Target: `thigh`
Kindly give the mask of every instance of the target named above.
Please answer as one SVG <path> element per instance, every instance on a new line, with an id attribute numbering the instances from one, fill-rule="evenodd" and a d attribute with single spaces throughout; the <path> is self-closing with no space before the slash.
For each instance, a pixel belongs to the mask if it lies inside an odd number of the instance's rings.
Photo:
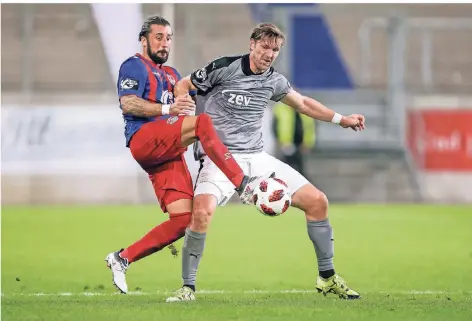
<path id="1" fill-rule="evenodd" d="M 177 208 L 186 208 L 182 211 L 191 211 L 191 201 L 194 195 L 193 190 L 192 179 L 184 159 L 183 155 L 181 155 L 172 160 L 154 167 L 154 168 L 148 170 L 149 177 L 151 181 L 157 198 L 163 211 L 165 212 L 169 211 L 168 206 L 177 201 L 184 200 L 188 200 L 190 201 L 181 202 Z M 174 212 L 177 210 L 170 210 Z"/>
<path id="2" fill-rule="evenodd" d="M 173 116 L 166 118 L 160 118 L 154 121 L 143 124 L 141 128 L 134 134 L 130 143 L 130 149 L 133 156 L 146 172 L 148 168 L 152 168 L 158 165 L 169 161 L 182 155 L 186 149 L 181 143 L 181 130 L 183 121 L 185 117 L 181 116 Z"/>
<path id="3" fill-rule="evenodd" d="M 203 163 L 197 176 L 195 190 L 195 196 L 205 194 L 209 194 L 215 196 L 218 206 L 224 206 L 235 193 L 235 187 L 217 166 L 206 156 L 202 160 Z M 248 174 L 248 169 L 249 167 L 247 162 L 241 160 L 241 157 L 237 157 L 240 155 L 233 155 L 235 159 L 246 174 Z"/>
<path id="4" fill-rule="evenodd" d="M 294 195 L 297 190 L 310 183 L 305 177 L 292 167 L 276 158 L 265 152 L 260 153 L 254 156 L 251 162 L 251 175 L 260 176 L 268 173 L 269 172 L 275 172 L 275 177 L 282 179 L 288 186 L 291 195 Z"/>

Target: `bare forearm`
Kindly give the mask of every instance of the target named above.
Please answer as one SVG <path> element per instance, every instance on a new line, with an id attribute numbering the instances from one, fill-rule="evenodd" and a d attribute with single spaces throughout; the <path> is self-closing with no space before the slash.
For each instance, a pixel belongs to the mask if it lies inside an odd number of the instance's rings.
<path id="1" fill-rule="evenodd" d="M 120 98 L 123 113 L 132 115 L 140 117 L 149 117 L 158 116 L 162 115 L 162 105 L 157 103 L 153 103 L 146 100 L 138 97 L 134 95 L 127 95 Z"/>
<path id="2" fill-rule="evenodd" d="M 348 116 L 344 116 L 335 112 L 314 99 L 304 96 L 292 89 L 285 96 L 281 101 L 296 110 L 296 111 L 315 119 L 327 122 L 331 122 L 339 125 L 344 128 L 351 128 L 356 131 L 365 129 L 365 119 L 363 115 L 355 114 Z"/>
<path id="3" fill-rule="evenodd" d="M 303 104 L 300 104 L 296 109 L 297 111 L 310 117 L 321 121 L 330 122 L 333 118 L 335 112 L 316 100 L 305 96 L 303 96 Z"/>
<path id="4" fill-rule="evenodd" d="M 174 88 L 174 96 L 177 97 L 188 94 L 190 90 L 197 90 L 197 89 L 192 83 L 190 79 L 190 76 L 188 76 L 181 79 L 181 80 L 177 82 Z"/>

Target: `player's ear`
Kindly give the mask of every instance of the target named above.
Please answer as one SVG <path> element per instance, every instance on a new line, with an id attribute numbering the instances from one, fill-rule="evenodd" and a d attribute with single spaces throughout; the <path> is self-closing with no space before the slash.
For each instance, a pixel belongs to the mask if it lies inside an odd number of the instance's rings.
<path id="1" fill-rule="evenodd" d="M 250 51 L 253 51 L 255 47 L 255 40 L 254 39 L 250 39 Z"/>
<path id="2" fill-rule="evenodd" d="M 141 43 L 143 47 L 146 47 L 147 45 L 146 37 L 142 36 L 141 39 Z"/>

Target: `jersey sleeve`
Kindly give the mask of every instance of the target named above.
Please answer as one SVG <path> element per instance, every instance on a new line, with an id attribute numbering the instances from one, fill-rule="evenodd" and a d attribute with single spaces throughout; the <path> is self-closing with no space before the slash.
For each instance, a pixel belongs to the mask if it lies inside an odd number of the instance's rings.
<path id="1" fill-rule="evenodd" d="M 230 62 L 226 57 L 222 57 L 211 62 L 206 66 L 193 72 L 190 77 L 193 84 L 198 90 L 204 93 L 210 90 L 217 85 L 220 84 Z"/>
<path id="2" fill-rule="evenodd" d="M 139 59 L 135 59 L 131 58 L 123 63 L 120 68 L 117 85 L 118 93 L 119 97 L 127 95 L 135 95 L 139 97 L 143 97 L 144 92 L 148 76 L 146 71 Z"/>
<path id="3" fill-rule="evenodd" d="M 274 93 L 272 97 L 271 98 L 272 101 L 276 101 L 277 102 L 284 98 L 289 92 L 291 88 L 291 84 L 290 83 L 283 75 L 279 74 L 277 74 L 277 79 L 274 86 Z"/>

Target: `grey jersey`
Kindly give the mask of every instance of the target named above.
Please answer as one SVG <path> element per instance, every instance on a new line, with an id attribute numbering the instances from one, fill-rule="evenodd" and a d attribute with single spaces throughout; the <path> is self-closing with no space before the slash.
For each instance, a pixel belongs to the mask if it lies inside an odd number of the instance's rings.
<path id="1" fill-rule="evenodd" d="M 264 112 L 269 103 L 269 100 L 278 101 L 288 93 L 291 87 L 287 79 L 272 68 L 261 74 L 254 74 L 249 68 L 249 55 L 230 57 L 223 57 L 213 61 L 205 67 L 196 71 L 191 74 L 191 81 L 197 87 L 200 96 L 198 102 L 204 105 L 197 107 L 198 111 L 207 113 L 211 117 L 219 137 L 232 153 L 255 153 L 263 150 L 262 123 Z M 195 155 L 197 159 L 203 156 L 204 152 L 200 144 L 196 144 Z"/>

